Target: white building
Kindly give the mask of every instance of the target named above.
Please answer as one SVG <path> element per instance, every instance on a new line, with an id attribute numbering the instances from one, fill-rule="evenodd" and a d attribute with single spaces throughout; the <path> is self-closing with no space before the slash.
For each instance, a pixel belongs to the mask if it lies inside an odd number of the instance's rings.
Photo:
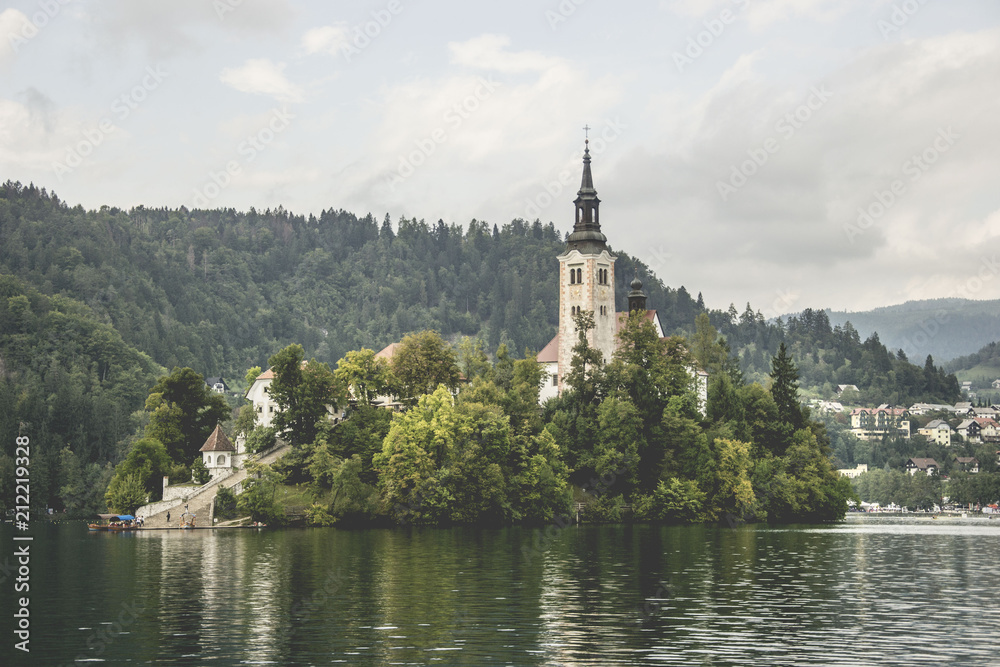
<path id="1" fill-rule="evenodd" d="M 951 426 L 943 420 L 932 420 L 925 427 L 918 429 L 918 433 L 931 441 L 944 446 L 950 446 L 952 430 Z"/>
<path id="2" fill-rule="evenodd" d="M 278 405 L 271 397 L 269 393 L 270 386 L 275 376 L 270 368 L 258 375 L 247 391 L 244 397 L 250 401 L 256 413 L 257 424 L 266 427 L 271 426 L 274 414 L 278 409 Z"/>
<path id="3" fill-rule="evenodd" d="M 601 352 L 605 361 L 610 361 L 618 343 L 618 333 L 633 310 L 645 311 L 644 317 L 652 322 L 660 338 L 665 337 L 656 310 L 646 310 L 646 298 L 639 279 L 633 280 L 628 298 L 629 312 L 615 311 L 615 258 L 607 249 L 607 239 L 601 231 L 599 220 L 599 201 L 593 182 L 589 144 L 584 153 L 582 182 L 575 203 L 574 231 L 569 235 L 565 252 L 557 257 L 560 264 L 559 311 L 559 325 L 556 335 L 538 354 L 537 359 L 547 373 L 547 379 L 541 388 L 539 400 L 543 402 L 561 393 L 565 374 L 570 368 L 574 348 L 578 338 L 574 318 L 579 312 L 593 312 L 595 328 L 588 333 L 588 343 Z M 706 409 L 708 373 L 692 367 L 689 371 L 693 379 L 700 409 L 704 415 Z"/>
<path id="4" fill-rule="evenodd" d="M 844 411 L 844 407 L 840 402 L 815 399 L 809 402 L 819 414 L 838 414 Z"/>
<path id="5" fill-rule="evenodd" d="M 885 436 L 900 436 L 906 439 L 910 439 L 910 432 L 909 413 L 907 409 L 890 406 L 884 404 L 874 408 L 858 408 L 852 411 L 851 416 L 852 433 L 861 440 L 880 439 Z"/>
<path id="6" fill-rule="evenodd" d="M 203 462 L 210 473 L 213 479 L 231 474 L 233 470 L 241 465 L 245 454 L 241 446 L 238 450 L 231 442 L 222 430 L 221 425 L 217 425 L 200 450 L 202 454 Z"/>
<path id="7" fill-rule="evenodd" d="M 245 394 L 245 398 L 250 401 L 256 413 L 257 425 L 267 427 L 272 426 L 274 415 L 280 411 L 279 407 L 270 394 L 270 388 L 275 376 L 273 369 L 269 368 L 258 376 L 250 386 Z M 344 417 L 344 411 L 335 412 L 332 407 L 328 406 L 329 417 L 336 421 Z M 239 437 L 236 445 L 242 445 Z"/>
<path id="8" fill-rule="evenodd" d="M 918 472 L 923 472 L 929 476 L 933 475 L 940 467 L 934 458 L 909 458 L 906 464 L 906 471 L 912 476 Z"/>
<path id="9" fill-rule="evenodd" d="M 858 464 L 855 468 L 851 469 L 839 469 L 838 471 L 842 476 L 847 477 L 852 479 L 857 477 L 862 474 L 868 472 L 868 464 Z"/>
<path id="10" fill-rule="evenodd" d="M 934 412 L 943 412 L 954 413 L 955 409 L 954 406 L 941 404 L 919 403 L 915 403 L 909 408 L 909 412 L 913 415 L 923 415 Z"/>

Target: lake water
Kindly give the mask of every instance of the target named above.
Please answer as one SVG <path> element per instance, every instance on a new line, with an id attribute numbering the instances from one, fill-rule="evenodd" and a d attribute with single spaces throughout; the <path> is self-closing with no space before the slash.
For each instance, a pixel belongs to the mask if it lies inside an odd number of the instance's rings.
<path id="1" fill-rule="evenodd" d="M 80 659 L 92 664 L 255 665 L 506 665 L 828 665 L 939 664 L 994 665 L 1000 663 L 1000 521 L 852 516 L 843 524 L 818 527 L 746 527 L 572 526 L 561 529 L 412 529 L 347 531 L 332 529 L 150 531 L 135 534 L 88 533 L 84 524 L 33 525 L 30 657 L 12 649 L 12 576 L 3 581 L 4 632 L 0 664 L 61 665 Z M 14 552 L 9 523 L 0 530 L 6 559 Z"/>

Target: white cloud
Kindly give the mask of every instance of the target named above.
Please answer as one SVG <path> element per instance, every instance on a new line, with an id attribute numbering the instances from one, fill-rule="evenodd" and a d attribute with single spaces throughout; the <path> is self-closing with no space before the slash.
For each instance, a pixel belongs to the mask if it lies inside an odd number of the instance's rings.
<path id="1" fill-rule="evenodd" d="M 621 90 L 618 84 L 598 78 L 589 81 L 587 72 L 564 58 L 509 48 L 510 40 L 504 36 L 487 34 L 462 42 L 448 43 L 452 70 L 441 76 L 420 78 L 385 87 L 377 100 L 371 101 L 371 112 L 380 119 L 369 142 L 365 160 L 344 176 L 345 190 L 368 210 L 375 204 L 458 220 L 467 220 L 495 208 L 504 211 L 499 223 L 524 214 L 526 198 L 537 193 L 551 173 L 567 166 L 559 161 L 538 160 L 538 156 L 555 153 L 563 157 L 575 149 L 582 151 L 583 125 L 588 122 L 600 130 Z M 387 184 L 402 170 L 405 177 L 390 188 Z M 602 95 L 591 94 L 594 89 L 601 89 Z M 414 210 L 414 201 L 423 208 Z M 407 166 L 416 167 L 411 175 Z"/>
<path id="2" fill-rule="evenodd" d="M 763 0 L 754 2 L 748 7 L 747 16 L 751 28 L 761 28 L 768 25 L 784 21 L 807 19 L 825 23 L 833 22 L 854 10 L 859 4 L 859 0 Z M 865 0 L 866 4 L 873 4 L 869 0 Z"/>
<path id="3" fill-rule="evenodd" d="M 769 302 L 775 292 L 811 281 L 810 305 L 825 289 L 829 305 L 861 308 L 909 298 L 946 295 L 950 286 L 968 280 L 967 259 L 994 242 L 999 231 L 996 199 L 983 196 L 1000 167 L 1000 129 L 990 104 L 1000 96 L 1000 31 L 993 29 L 876 46 L 854 54 L 814 82 L 784 82 L 767 75 L 766 53 L 757 60 L 742 55 L 710 88 L 686 94 L 675 91 L 654 96 L 646 113 L 650 124 L 659 122 L 661 135 L 646 148 L 630 151 L 602 184 L 607 203 L 621 208 L 634 225 L 627 249 L 641 257 L 656 249 L 686 248 L 662 266 L 667 282 L 705 290 L 706 297 L 744 292 L 754 304 Z M 727 181 L 733 165 L 744 163 L 771 136 L 779 148 L 723 203 L 715 184 Z M 905 189 L 873 224 L 850 238 L 844 228 L 856 222 L 859 207 L 868 207 L 897 179 Z M 831 95 L 789 138 L 776 130 L 776 123 L 806 102 L 813 86 L 824 87 Z M 918 178 L 904 165 L 926 153 L 928 161 Z M 940 135 L 950 128 L 959 136 L 950 146 Z M 725 262 L 729 269 L 720 273 L 718 264 L 697 259 L 708 257 Z M 997 296 L 998 279 L 981 296 Z M 748 276 L 735 291 L 730 276 Z M 935 273 L 933 282 L 914 278 Z"/>
<path id="4" fill-rule="evenodd" d="M 327 53 L 331 55 L 337 55 L 343 48 L 351 43 L 349 25 L 345 22 L 339 22 L 332 25 L 311 29 L 306 32 L 302 39 L 302 45 L 308 54 Z"/>
<path id="5" fill-rule="evenodd" d="M 16 51 L 19 40 L 23 39 L 22 31 L 30 22 L 26 15 L 16 9 L 8 8 L 0 13 L 0 60 L 0 66 L 13 61 L 16 57 Z"/>
<path id="6" fill-rule="evenodd" d="M 452 63 L 467 67 L 485 69 L 508 73 L 533 72 L 543 72 L 547 70 L 565 70 L 565 62 L 559 58 L 529 51 L 513 52 L 506 49 L 510 44 L 510 38 L 505 35 L 486 34 L 463 42 L 453 42 L 448 44 Z"/>
<path id="7" fill-rule="evenodd" d="M 132 43 L 139 43 L 155 59 L 198 52 L 209 47 L 212 39 L 217 39 L 217 31 L 237 35 L 281 34 L 294 18 L 295 13 L 288 0 L 172 0 L 168 2 L 137 2 L 133 0 L 105 0 L 99 3 L 73 3 L 83 14 L 85 22 L 92 24 L 98 34 L 97 44 L 100 49 L 115 52 Z"/>
<path id="8" fill-rule="evenodd" d="M 284 75 L 285 63 L 274 63 L 267 59 L 250 59 L 241 67 L 223 69 L 220 75 L 220 81 L 241 92 L 266 95 L 284 102 L 301 102 L 304 98 L 304 93 L 300 87 L 290 82 Z"/>
<path id="9" fill-rule="evenodd" d="M 865 4 L 857 0 L 675 0 L 665 3 L 666 8 L 679 16 L 698 19 L 717 16 L 724 10 L 729 10 L 733 15 L 746 17 L 751 27 L 758 29 L 783 21 L 807 19 L 827 23 L 835 21 L 853 10 L 860 5 L 885 4 L 888 0 L 866 0 Z"/>

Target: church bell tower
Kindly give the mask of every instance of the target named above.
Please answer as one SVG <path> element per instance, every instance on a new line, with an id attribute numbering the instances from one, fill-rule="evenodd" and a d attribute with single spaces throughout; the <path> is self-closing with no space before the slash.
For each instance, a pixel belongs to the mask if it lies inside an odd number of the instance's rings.
<path id="1" fill-rule="evenodd" d="M 574 317 L 578 312 L 592 311 L 595 324 L 588 337 L 590 346 L 600 350 L 606 363 L 610 361 L 615 347 L 616 325 L 614 267 L 616 258 L 608 250 L 605 236 L 601 231 L 599 216 L 599 201 L 593 182 L 588 139 L 585 146 L 581 187 L 575 202 L 575 220 L 573 232 L 569 235 L 565 251 L 557 258 L 560 264 L 559 319 L 559 341 L 558 360 L 560 393 L 563 385 L 562 379 L 569 371 L 572 358 L 572 350 L 578 339 Z"/>

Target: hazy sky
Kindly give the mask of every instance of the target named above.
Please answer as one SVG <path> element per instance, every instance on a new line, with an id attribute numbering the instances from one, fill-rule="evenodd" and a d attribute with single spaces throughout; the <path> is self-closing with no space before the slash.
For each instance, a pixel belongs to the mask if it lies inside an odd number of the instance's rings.
<path id="1" fill-rule="evenodd" d="M 591 127 L 594 181 L 602 201 L 602 225 L 613 246 L 642 258 L 669 285 L 702 292 L 710 307 L 750 303 L 770 316 L 811 306 L 856 310 L 914 299 L 950 296 L 1000 298 L 1000 3 L 993 0 L 680 0 L 613 2 L 607 0 L 319 2 L 285 0 L 13 1 L 0 14 L 0 178 L 35 182 L 82 206 L 277 207 L 308 215 L 327 208 L 466 224 L 473 218 L 501 225 L 518 216 L 570 229 L 586 123 Z"/>

